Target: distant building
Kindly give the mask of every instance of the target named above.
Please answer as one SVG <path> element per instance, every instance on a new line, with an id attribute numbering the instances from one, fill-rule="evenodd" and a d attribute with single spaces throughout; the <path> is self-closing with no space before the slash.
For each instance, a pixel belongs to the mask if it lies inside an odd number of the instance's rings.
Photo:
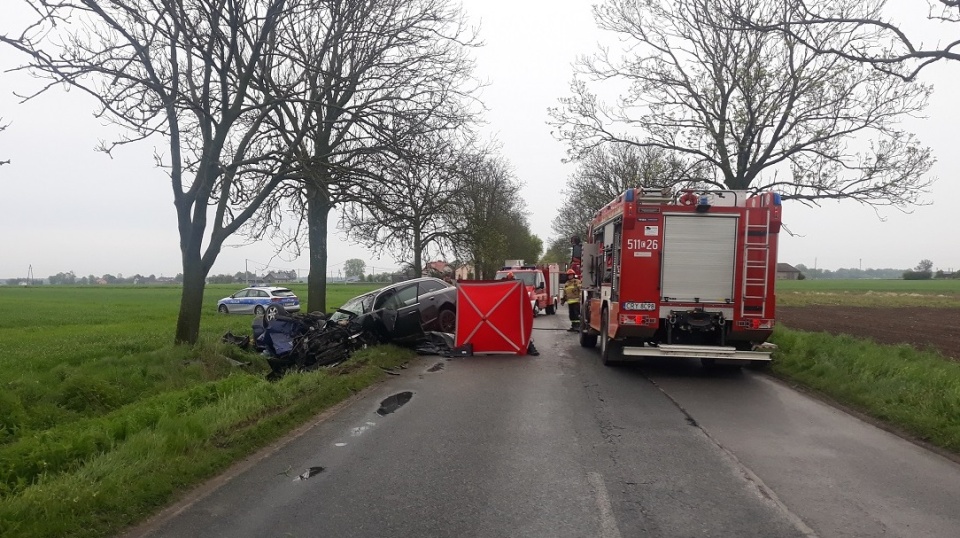
<path id="1" fill-rule="evenodd" d="M 290 271 L 274 271 L 264 275 L 262 280 L 266 282 L 281 284 L 293 282 L 297 280 L 297 272 L 292 270 Z"/>
<path id="2" fill-rule="evenodd" d="M 447 262 L 443 261 L 433 261 L 425 264 L 424 268 L 422 272 L 422 276 L 432 276 L 440 278 L 448 274 L 452 274 L 453 270 Z"/>
<path id="3" fill-rule="evenodd" d="M 801 271 L 789 264 L 785 263 L 777 263 L 777 273 L 776 278 L 779 280 L 796 280 L 800 279 Z"/>
<path id="4" fill-rule="evenodd" d="M 474 266 L 467 264 L 450 264 L 444 261 L 433 261 L 426 264 L 422 272 L 422 276 L 431 276 L 448 280 L 468 280 L 474 273 Z"/>
<path id="5" fill-rule="evenodd" d="M 454 278 L 458 280 L 465 280 L 470 279 L 473 274 L 474 276 L 474 267 L 471 265 L 461 265 L 455 270 L 454 274 Z"/>

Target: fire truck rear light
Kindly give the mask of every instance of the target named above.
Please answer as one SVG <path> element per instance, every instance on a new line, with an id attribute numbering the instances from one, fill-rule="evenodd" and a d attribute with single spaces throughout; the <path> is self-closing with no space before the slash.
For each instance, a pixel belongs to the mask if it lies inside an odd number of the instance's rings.
<path id="1" fill-rule="evenodd" d="M 621 325 L 633 325 L 637 323 L 637 316 L 627 315 L 620 315 L 619 317 Z"/>

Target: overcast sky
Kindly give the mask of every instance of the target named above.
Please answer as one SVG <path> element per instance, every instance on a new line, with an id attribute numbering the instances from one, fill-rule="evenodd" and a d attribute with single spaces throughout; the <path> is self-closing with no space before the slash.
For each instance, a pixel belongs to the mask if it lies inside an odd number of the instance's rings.
<path id="1" fill-rule="evenodd" d="M 93 150 L 99 139 L 112 139 L 117 132 L 91 116 L 96 103 L 76 90 L 68 92 L 58 88 L 22 106 L 10 92 L 35 87 L 36 82 L 18 74 L 0 73 L 0 115 L 10 126 L 0 136 L 0 160 L 11 159 L 13 163 L 0 167 L 0 195 L 4 201 L 0 216 L 0 278 L 25 277 L 31 267 L 35 279 L 72 270 L 79 276 L 104 273 L 173 275 L 181 271 L 173 194 L 163 172 L 153 167 L 153 145 L 146 143 L 118 149 L 112 159 Z M 485 46 L 476 52 L 478 76 L 490 83 L 481 97 L 489 109 L 487 130 L 502 142 L 502 151 L 522 183 L 533 231 L 546 242 L 552 237 L 551 222 L 561 204 L 560 190 L 573 168 L 561 162 L 566 148 L 551 136 L 546 110 L 567 94 L 575 56 L 595 51 L 598 40 L 610 40 L 595 29 L 588 1 L 463 0 L 464 8 L 480 26 Z M 925 198 L 930 205 L 913 208 L 909 215 L 893 209 L 874 210 L 851 202 L 832 202 L 815 209 L 789 202 L 784 206 L 783 221 L 796 236 L 781 234 L 780 261 L 818 267 L 911 268 L 924 258 L 932 259 L 935 268 L 960 270 L 960 212 L 957 208 L 960 155 L 956 145 L 960 114 L 955 97 L 960 94 L 960 62 L 927 69 L 921 77 L 936 88 L 924 118 L 905 122 L 934 152 L 938 160 L 931 173 L 939 179 Z M 267 243 L 240 246 L 240 238 L 224 249 L 210 274 L 261 271 L 266 267 L 307 271 L 307 258 L 280 253 Z M 377 271 L 390 270 L 400 265 L 390 255 L 375 259 L 369 251 L 343 240 L 343 233 L 333 232 L 330 238 L 329 263 L 334 274 L 348 258 L 360 258 Z M 12 51 L 0 48 L 0 67 L 8 68 L 17 61 Z M 16 18 L 6 5 L 0 33 Z"/>

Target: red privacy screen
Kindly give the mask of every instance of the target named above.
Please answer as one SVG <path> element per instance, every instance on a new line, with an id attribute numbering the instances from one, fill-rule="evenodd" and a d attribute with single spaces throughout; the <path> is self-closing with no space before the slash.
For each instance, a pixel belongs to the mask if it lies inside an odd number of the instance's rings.
<path id="1" fill-rule="evenodd" d="M 461 281 L 457 285 L 456 346 L 471 344 L 474 353 L 526 355 L 532 331 L 533 313 L 531 304 L 522 281 L 516 280 L 502 280 L 498 281 Z"/>

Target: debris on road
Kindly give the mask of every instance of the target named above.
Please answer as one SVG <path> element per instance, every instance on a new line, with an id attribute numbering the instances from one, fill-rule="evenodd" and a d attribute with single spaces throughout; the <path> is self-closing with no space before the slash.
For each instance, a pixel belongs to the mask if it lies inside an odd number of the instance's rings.
<path id="1" fill-rule="evenodd" d="M 306 471 L 295 478 L 294 481 L 300 481 L 305 480 L 322 472 L 325 470 L 325 467 L 319 466 L 314 466 L 316 467 L 311 467 Z"/>

